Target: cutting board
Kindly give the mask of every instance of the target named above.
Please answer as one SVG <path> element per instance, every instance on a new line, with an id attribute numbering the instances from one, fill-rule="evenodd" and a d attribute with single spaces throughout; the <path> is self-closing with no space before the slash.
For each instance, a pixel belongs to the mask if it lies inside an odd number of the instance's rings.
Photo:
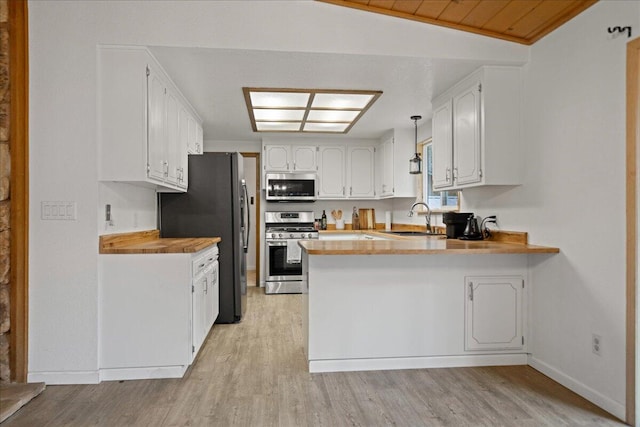
<path id="1" fill-rule="evenodd" d="M 366 230 L 367 229 L 376 229 L 375 213 L 375 209 L 371 208 L 359 209 L 360 229 Z"/>

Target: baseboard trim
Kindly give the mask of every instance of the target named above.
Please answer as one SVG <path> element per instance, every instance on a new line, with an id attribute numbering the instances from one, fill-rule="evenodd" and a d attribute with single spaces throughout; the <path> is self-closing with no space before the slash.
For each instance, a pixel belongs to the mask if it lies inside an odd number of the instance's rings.
<path id="1" fill-rule="evenodd" d="M 103 369 L 100 370 L 100 377 L 101 381 L 130 380 L 155 379 L 170 378 L 182 378 L 188 367 L 189 366 L 178 366 L 149 367 L 145 368 L 125 368 Z"/>
<path id="2" fill-rule="evenodd" d="M 309 372 L 314 373 L 329 372 L 386 370 L 437 368 L 471 367 L 488 366 L 519 365 L 527 365 L 527 354 L 501 354 L 497 355 L 487 354 L 482 355 L 444 356 L 423 357 L 389 358 L 347 359 L 323 360 L 313 360 L 309 361 Z"/>
<path id="3" fill-rule="evenodd" d="M 62 385 L 85 384 L 98 384 L 100 381 L 100 375 L 98 371 L 60 371 L 58 372 L 29 372 L 27 375 L 27 382 L 32 383 L 43 382 L 48 385 Z"/>
<path id="4" fill-rule="evenodd" d="M 623 421 L 626 414 L 625 405 L 611 399 L 582 383 L 558 370 L 550 365 L 540 360 L 530 356 L 528 363 L 531 367 L 539 371 L 545 375 L 583 397 Z"/>

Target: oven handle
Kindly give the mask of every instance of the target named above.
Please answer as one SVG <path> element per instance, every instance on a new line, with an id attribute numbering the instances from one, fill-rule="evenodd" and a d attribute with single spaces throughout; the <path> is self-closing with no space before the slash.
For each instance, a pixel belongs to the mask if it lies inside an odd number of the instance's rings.
<path id="1" fill-rule="evenodd" d="M 287 245 L 287 241 L 285 240 L 281 240 L 277 241 L 267 241 L 267 245 L 270 246 L 285 246 Z"/>

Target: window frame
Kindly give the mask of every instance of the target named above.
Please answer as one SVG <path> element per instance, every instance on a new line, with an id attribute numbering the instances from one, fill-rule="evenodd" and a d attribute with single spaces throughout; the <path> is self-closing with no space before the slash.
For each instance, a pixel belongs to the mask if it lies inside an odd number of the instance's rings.
<path id="1" fill-rule="evenodd" d="M 427 173 L 428 169 L 427 160 L 425 153 L 425 150 L 428 145 L 432 145 L 432 138 L 428 138 L 418 143 L 418 152 L 423 162 L 422 173 L 416 175 L 416 183 L 417 193 L 416 202 L 424 202 L 428 200 L 429 194 L 426 181 L 427 181 Z M 436 208 L 431 208 L 431 213 L 458 212 L 460 209 L 460 191 L 432 191 L 432 194 L 436 194 L 444 192 L 455 193 L 457 194 L 457 204 L 454 205 Z M 422 205 L 417 212 L 419 213 L 426 214 L 426 210 Z"/>

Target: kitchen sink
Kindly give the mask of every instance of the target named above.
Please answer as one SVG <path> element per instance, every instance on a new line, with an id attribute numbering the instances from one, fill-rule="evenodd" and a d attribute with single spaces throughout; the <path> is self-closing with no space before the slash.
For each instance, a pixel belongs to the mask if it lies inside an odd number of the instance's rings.
<path id="1" fill-rule="evenodd" d="M 446 238 L 446 234 L 442 233 L 431 233 L 419 231 L 414 231 L 401 230 L 397 231 L 382 231 L 383 233 L 401 236 L 422 236 L 427 237 Z"/>

